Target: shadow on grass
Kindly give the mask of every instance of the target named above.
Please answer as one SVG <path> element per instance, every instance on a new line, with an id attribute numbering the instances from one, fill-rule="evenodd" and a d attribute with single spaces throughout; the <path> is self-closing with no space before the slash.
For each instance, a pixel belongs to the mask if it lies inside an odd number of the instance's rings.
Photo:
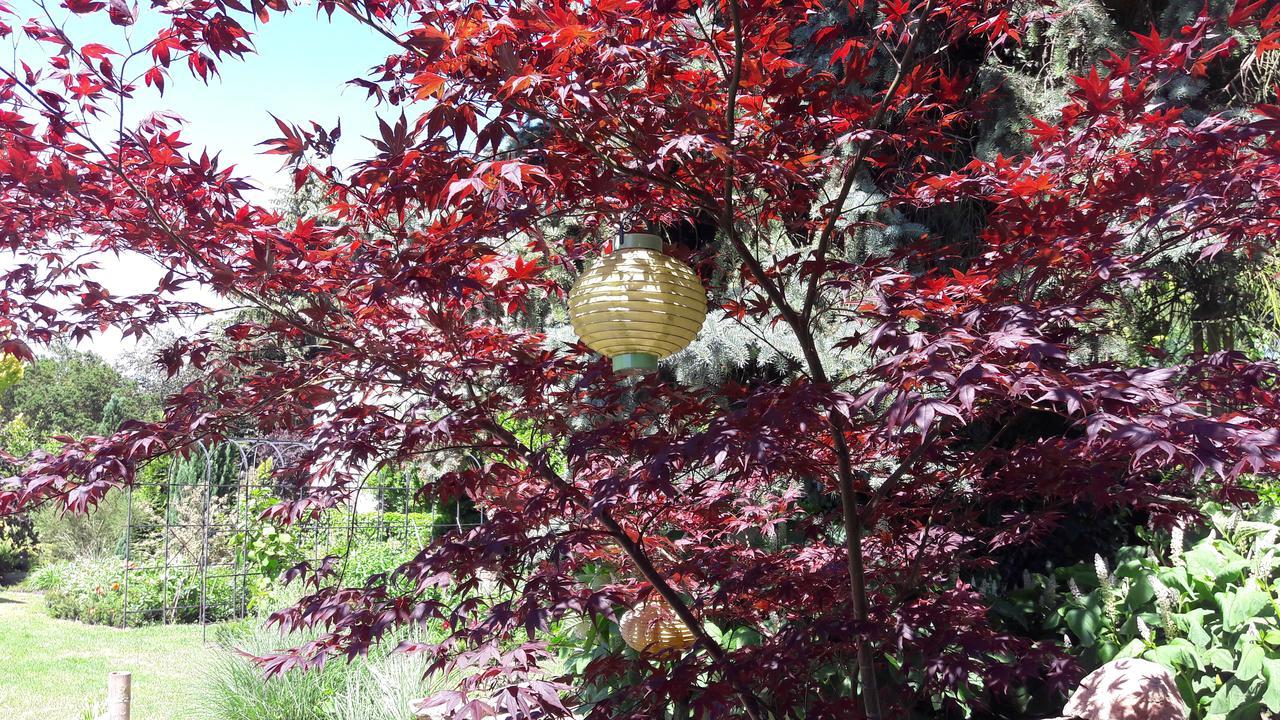
<path id="1" fill-rule="evenodd" d="M 5 572 L 0 572 L 0 591 L 16 589 L 17 586 L 24 581 L 28 574 L 28 570 L 24 569 L 16 569 Z"/>

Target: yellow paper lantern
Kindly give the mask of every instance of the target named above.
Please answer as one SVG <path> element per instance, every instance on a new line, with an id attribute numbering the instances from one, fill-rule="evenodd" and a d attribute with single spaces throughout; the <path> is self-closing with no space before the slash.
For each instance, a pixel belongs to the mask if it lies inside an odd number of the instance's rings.
<path id="1" fill-rule="evenodd" d="M 580 276 L 569 294 L 569 312 L 572 325 L 579 338 L 590 348 L 613 359 L 614 371 L 655 370 L 658 361 L 687 347 L 702 327 L 706 314 L 706 293 L 699 279 L 686 264 L 662 253 L 661 239 L 651 234 L 633 233 L 624 235 L 619 247 L 612 253 L 594 264 Z"/>
<path id="2" fill-rule="evenodd" d="M 681 653 L 691 648 L 695 642 L 694 634 L 680 619 L 666 601 L 659 597 L 654 597 L 640 603 L 626 612 L 619 621 L 621 635 L 628 646 L 645 655 L 661 656 Z"/>

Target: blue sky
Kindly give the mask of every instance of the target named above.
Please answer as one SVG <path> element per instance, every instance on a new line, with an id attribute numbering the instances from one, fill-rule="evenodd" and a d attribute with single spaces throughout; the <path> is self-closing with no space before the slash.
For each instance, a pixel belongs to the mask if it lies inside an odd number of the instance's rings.
<path id="1" fill-rule="evenodd" d="M 130 120 L 161 110 L 173 112 L 183 118 L 182 134 L 196 156 L 203 147 L 222 156 L 223 163 L 233 163 L 262 190 L 250 196 L 256 202 L 267 203 L 289 183 L 278 156 L 261 155 L 257 143 L 280 134 L 269 112 L 293 124 L 314 120 L 329 129 L 341 118 L 343 135 L 334 157 L 340 168 L 362 155 L 369 145 L 363 138 L 375 134 L 377 112 L 398 115 L 398 109 L 375 107 L 361 88 L 347 85 L 348 80 L 361 76 L 395 49 L 389 41 L 338 12 L 331 20 L 305 5 L 283 16 L 274 14 L 268 23 L 251 27 L 257 52 L 241 61 L 227 60 L 220 67 L 220 77 L 211 78 L 208 85 L 188 74 L 184 66 L 174 65 L 163 96 L 150 88 L 142 88 L 125 111 Z M 130 33 L 141 42 L 152 37 L 164 18 L 144 7 L 137 25 L 128 29 L 110 25 L 104 12 L 80 17 L 51 6 L 57 20 L 76 44 L 99 43 L 120 51 L 127 47 Z M 117 296 L 151 289 L 163 271 L 148 260 L 138 257 L 105 257 L 102 280 Z M 12 58 L 37 59 L 46 51 L 17 31 L 12 52 L 0 45 L 0 66 L 13 67 Z M 130 347 L 111 331 L 89 343 L 91 349 L 113 359 Z M 28 0 L 17 0 L 13 7 L 22 19 L 41 15 L 40 9 Z M 216 297 L 195 295 L 207 304 L 218 305 Z"/>

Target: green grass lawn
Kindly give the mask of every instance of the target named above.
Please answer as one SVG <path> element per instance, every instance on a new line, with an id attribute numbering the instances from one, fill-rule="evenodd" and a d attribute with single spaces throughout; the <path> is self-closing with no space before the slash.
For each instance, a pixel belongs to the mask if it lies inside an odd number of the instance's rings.
<path id="1" fill-rule="evenodd" d="M 45 614 L 41 595 L 3 590 L 0 594 L 0 718 L 7 720 L 80 720 L 85 710 L 105 699 L 106 677 L 111 670 L 133 672 L 133 717 L 137 720 L 189 720 L 197 681 L 207 654 L 199 625 L 151 626 L 127 630 L 54 619 Z"/>

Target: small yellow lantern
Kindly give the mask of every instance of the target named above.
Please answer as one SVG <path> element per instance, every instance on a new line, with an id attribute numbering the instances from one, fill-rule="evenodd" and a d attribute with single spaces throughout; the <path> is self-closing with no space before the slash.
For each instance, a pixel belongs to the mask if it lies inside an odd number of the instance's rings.
<path id="1" fill-rule="evenodd" d="M 645 655 L 662 656 L 681 653 L 691 648 L 695 642 L 694 634 L 679 618 L 667 602 L 660 597 L 651 597 L 627 611 L 619 621 L 621 635 L 628 646 Z"/>
<path id="2" fill-rule="evenodd" d="M 569 314 L 574 331 L 588 347 L 613 359 L 614 371 L 644 371 L 656 369 L 658 361 L 687 347 L 702 327 L 706 314 L 706 293 L 699 279 L 686 264 L 662 253 L 662 241 L 658 236 L 644 233 L 626 233 L 615 251 L 593 265 L 579 277 L 569 295 Z"/>

